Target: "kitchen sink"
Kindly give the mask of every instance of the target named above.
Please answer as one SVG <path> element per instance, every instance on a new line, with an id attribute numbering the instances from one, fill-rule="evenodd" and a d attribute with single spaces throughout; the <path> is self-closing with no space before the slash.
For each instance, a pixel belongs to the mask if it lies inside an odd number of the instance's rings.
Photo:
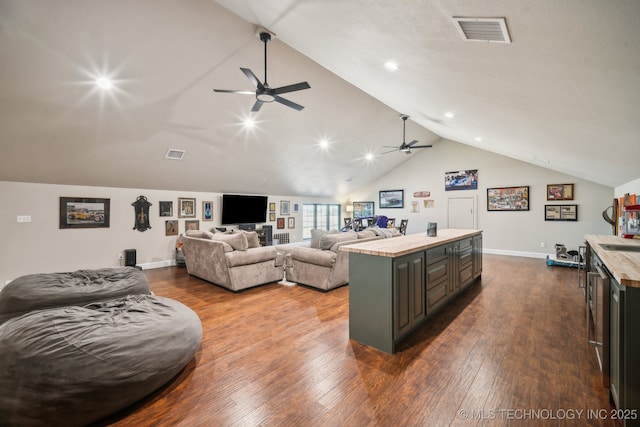
<path id="1" fill-rule="evenodd" d="M 605 250 L 612 251 L 635 252 L 640 252 L 640 245 L 635 245 L 615 244 L 600 244 L 600 247 Z"/>

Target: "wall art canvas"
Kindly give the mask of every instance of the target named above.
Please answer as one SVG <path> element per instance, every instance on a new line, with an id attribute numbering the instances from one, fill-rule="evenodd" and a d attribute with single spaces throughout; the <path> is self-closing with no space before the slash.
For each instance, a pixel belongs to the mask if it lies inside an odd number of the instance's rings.
<path id="1" fill-rule="evenodd" d="M 521 186 L 519 187 L 510 187 L 488 188 L 487 191 L 487 211 L 529 211 L 529 186 Z"/>
<path id="2" fill-rule="evenodd" d="M 461 171 L 454 171 L 445 173 L 445 191 L 468 190 L 477 190 L 478 186 L 478 170 L 463 170 Z"/>
<path id="3" fill-rule="evenodd" d="M 108 228 L 110 223 L 110 199 L 104 198 L 84 198 L 60 197 L 59 216 L 59 228 Z"/>

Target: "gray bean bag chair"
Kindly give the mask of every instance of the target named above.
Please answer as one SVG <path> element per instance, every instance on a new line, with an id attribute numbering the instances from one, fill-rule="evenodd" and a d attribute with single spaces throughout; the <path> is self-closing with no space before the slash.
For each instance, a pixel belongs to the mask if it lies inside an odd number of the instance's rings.
<path id="1" fill-rule="evenodd" d="M 126 407 L 162 386 L 179 373 L 194 356 L 201 343 L 202 329 L 198 316 L 188 307 L 172 299 L 147 295 L 133 295 L 118 299 L 85 305 L 39 310 L 9 320 L 0 326 L 0 425 L 40 425 L 81 426 L 95 421 Z"/>
<path id="2" fill-rule="evenodd" d="M 145 274 L 140 270 L 132 267 L 107 268 L 60 273 L 32 274 L 19 277 L 7 284 L 0 293 L 0 324 L 14 317 L 39 309 L 75 305 L 83 305 L 91 302 L 102 301 L 132 294 L 147 294 L 151 293 Z"/>

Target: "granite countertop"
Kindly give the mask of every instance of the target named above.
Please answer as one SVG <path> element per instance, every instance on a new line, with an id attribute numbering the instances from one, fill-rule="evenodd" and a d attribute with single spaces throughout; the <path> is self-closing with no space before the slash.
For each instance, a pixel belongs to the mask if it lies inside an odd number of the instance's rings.
<path id="1" fill-rule="evenodd" d="M 634 239 L 625 239 L 617 236 L 609 235 L 586 235 L 585 239 L 589 244 L 593 250 L 618 282 L 621 286 L 632 287 L 640 288 L 640 240 Z M 612 250 L 606 249 L 606 245 L 622 245 L 637 248 L 638 251 Z"/>
<path id="2" fill-rule="evenodd" d="M 437 230 L 437 237 L 428 237 L 426 232 L 372 241 L 341 246 L 339 250 L 350 252 L 393 258 L 427 249 L 454 241 L 480 234 L 482 230 L 454 229 Z"/>

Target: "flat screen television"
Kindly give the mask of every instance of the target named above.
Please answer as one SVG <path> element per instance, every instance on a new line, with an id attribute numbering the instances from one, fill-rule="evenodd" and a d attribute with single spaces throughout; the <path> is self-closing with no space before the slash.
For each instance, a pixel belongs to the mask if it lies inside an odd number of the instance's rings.
<path id="1" fill-rule="evenodd" d="M 257 223 L 262 223 L 266 222 L 267 203 L 267 196 L 236 195 L 230 194 L 223 194 L 222 199 L 222 212 L 221 225 Z"/>

